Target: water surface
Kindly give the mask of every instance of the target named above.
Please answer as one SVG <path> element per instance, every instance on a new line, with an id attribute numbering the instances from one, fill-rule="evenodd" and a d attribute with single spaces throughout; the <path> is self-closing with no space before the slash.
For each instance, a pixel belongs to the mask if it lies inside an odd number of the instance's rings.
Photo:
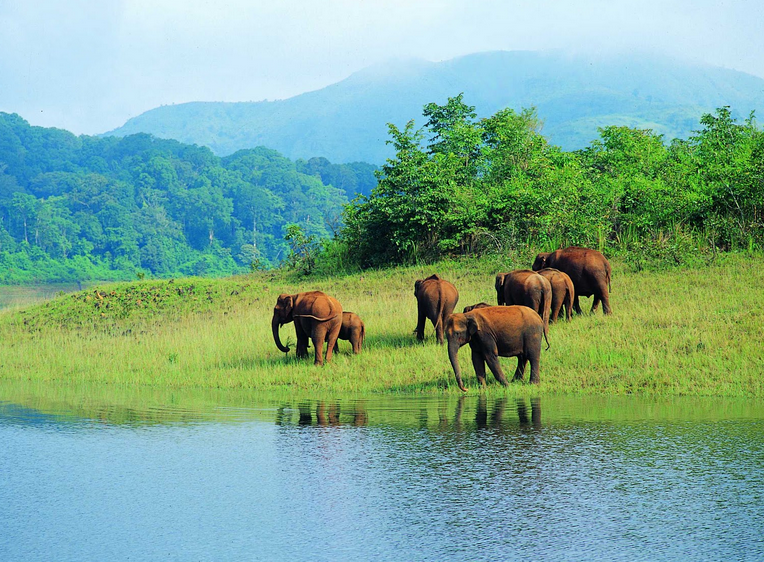
<path id="1" fill-rule="evenodd" d="M 764 404 L 737 400 L 705 399 L 666 400 L 488 396 L 354 399 L 296 399 L 229 393 L 94 394 L 76 389 L 5 393 L 0 389 L 0 560 L 530 560 L 763 560 L 764 551 Z"/>

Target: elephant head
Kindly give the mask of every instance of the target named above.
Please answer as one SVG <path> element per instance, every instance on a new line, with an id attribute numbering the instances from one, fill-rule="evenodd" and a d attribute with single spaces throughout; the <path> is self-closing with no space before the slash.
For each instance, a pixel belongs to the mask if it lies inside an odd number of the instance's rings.
<path id="1" fill-rule="evenodd" d="M 415 281 L 414 295 L 418 297 L 420 290 L 421 285 L 426 281 L 433 280 L 439 281 L 442 279 L 436 274 L 434 274 L 425 279 L 419 279 Z"/>
<path id="2" fill-rule="evenodd" d="M 504 283 L 507 273 L 500 273 L 496 275 L 495 283 L 495 287 L 497 295 L 497 304 L 500 306 L 505 304 L 504 295 Z"/>
<path id="3" fill-rule="evenodd" d="M 552 267 L 549 259 L 552 254 L 551 252 L 543 252 L 538 254 L 532 266 L 532 271 L 538 271 L 547 267 Z"/>
<path id="4" fill-rule="evenodd" d="M 478 329 L 478 324 L 476 319 L 472 314 L 456 313 L 450 316 L 447 321 L 445 331 L 448 347 L 449 358 L 453 369 L 458 387 L 465 393 L 467 390 L 462 381 L 461 372 L 458 361 L 458 352 L 461 347 L 469 342 Z"/>
<path id="5" fill-rule="evenodd" d="M 289 353 L 290 347 L 282 345 L 279 334 L 279 327 L 293 321 L 293 317 L 294 295 L 282 294 L 278 298 L 277 303 L 274 309 L 272 321 L 272 328 L 274 340 L 279 350 L 285 353 Z"/>
<path id="6" fill-rule="evenodd" d="M 464 307 L 463 312 L 464 313 L 470 312 L 472 310 L 482 308 L 490 307 L 491 305 L 487 303 L 483 302 L 482 302 Z"/>

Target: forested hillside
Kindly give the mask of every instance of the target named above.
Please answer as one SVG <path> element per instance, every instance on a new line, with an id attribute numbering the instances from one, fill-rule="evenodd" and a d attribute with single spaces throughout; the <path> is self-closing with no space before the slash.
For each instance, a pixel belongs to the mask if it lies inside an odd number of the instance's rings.
<path id="1" fill-rule="evenodd" d="M 253 148 L 220 158 L 207 148 L 139 134 L 123 137 L 77 137 L 63 130 L 32 127 L 18 115 L 0 114 L 0 283 L 127 278 L 138 276 L 220 275 L 283 263 L 303 272 L 336 272 L 394 264 L 424 262 L 451 256 L 510 252 L 529 247 L 555 248 L 571 244 L 598 247 L 611 255 L 621 253 L 638 268 L 707 259 L 719 251 L 764 248 L 764 136 L 753 115 L 738 120 L 727 106 L 701 116 L 690 138 L 670 140 L 651 130 L 614 125 L 603 127 L 585 149 L 566 152 L 546 139 L 535 109 L 502 109 L 482 119 L 461 93 L 444 104 L 426 103 L 420 128 L 412 118 L 404 127 L 388 125 L 389 143 L 394 152 L 381 169 L 362 163 L 339 165 L 320 157 L 292 162 L 270 148 Z"/>
<path id="2" fill-rule="evenodd" d="M 367 161 L 380 165 L 395 152 L 386 142 L 388 122 L 401 128 L 429 102 L 444 103 L 448 97 L 463 92 L 480 117 L 487 117 L 506 107 L 518 111 L 535 106 L 546 139 L 566 150 L 584 149 L 598 134 L 598 127 L 615 126 L 650 129 L 668 139 L 690 137 L 703 114 L 725 105 L 742 112 L 734 117 L 745 118 L 750 110 L 764 111 L 764 80 L 735 70 L 697 65 L 656 56 L 618 55 L 597 57 L 571 56 L 556 52 L 517 51 L 480 53 L 436 63 L 424 61 L 396 61 L 363 70 L 332 86 L 283 100 L 233 103 L 198 102 L 158 107 L 132 119 L 111 134 L 126 135 L 140 132 L 210 147 L 216 154 L 225 155 L 253 146 L 268 146 L 293 159 L 323 156 L 335 162 Z"/>
<path id="3" fill-rule="evenodd" d="M 338 228 L 343 205 L 359 193 L 368 193 L 376 183 L 373 165 L 362 163 L 336 165 L 320 157 L 294 162 L 267 148 L 244 149 L 224 158 L 216 157 L 210 149 L 139 134 L 122 138 L 77 136 L 63 130 L 32 127 L 18 115 L 0 113 L 0 283 L 125 278 L 135 279 L 136 275 L 221 275 L 276 264 L 287 257 L 286 226 L 297 223 L 304 237 L 325 238 Z"/>

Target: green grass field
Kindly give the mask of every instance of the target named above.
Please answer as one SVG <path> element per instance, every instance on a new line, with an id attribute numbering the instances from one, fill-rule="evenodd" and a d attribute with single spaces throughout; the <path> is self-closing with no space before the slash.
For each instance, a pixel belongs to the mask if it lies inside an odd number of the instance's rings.
<path id="1" fill-rule="evenodd" d="M 329 279 L 297 278 L 275 271 L 217 280 L 194 278 L 104 285 L 0 313 L 0 382 L 99 384 L 164 388 L 235 389 L 314 394 L 425 393 L 458 393 L 445 346 L 436 345 L 432 325 L 428 323 L 425 342 L 419 343 L 412 332 L 416 323 L 416 303 L 413 293 L 414 281 L 435 272 L 454 283 L 461 293 L 458 308 L 481 301 L 495 303 L 494 274 L 529 264 L 502 262 L 495 258 L 391 269 Z M 514 384 L 505 390 L 489 375 L 487 392 L 512 394 L 627 394 L 764 397 L 764 271 L 759 265 L 762 256 L 729 255 L 704 268 L 635 273 L 613 260 L 612 316 L 586 314 L 550 326 L 550 349 L 542 352 L 540 385 Z M 349 342 L 340 341 L 340 353 L 325 367 L 314 367 L 312 357 L 300 361 L 294 358 L 294 325 L 281 327 L 281 340 L 292 345 L 289 355 L 279 352 L 272 340 L 270 318 L 278 294 L 320 289 L 338 298 L 345 309 L 358 313 L 366 323 L 366 340 L 361 355 L 351 355 Z M 471 393 L 478 392 L 468 345 L 459 352 L 464 379 Z M 506 374 L 512 375 L 517 360 L 507 357 L 501 361 Z M 582 299 L 582 306 L 588 311 L 592 299 Z"/>

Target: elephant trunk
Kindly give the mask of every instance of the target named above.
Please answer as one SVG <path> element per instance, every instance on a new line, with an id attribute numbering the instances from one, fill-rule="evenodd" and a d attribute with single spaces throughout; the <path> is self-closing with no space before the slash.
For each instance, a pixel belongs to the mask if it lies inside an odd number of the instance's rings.
<path id="1" fill-rule="evenodd" d="M 456 339 L 448 339 L 448 349 L 449 357 L 455 376 L 457 384 L 460 390 L 467 393 L 467 390 L 462 382 L 461 373 L 458 360 L 458 353 L 460 346 Z"/>
<path id="2" fill-rule="evenodd" d="M 281 343 L 279 332 L 280 325 L 279 319 L 275 313 L 272 320 L 272 328 L 274 341 L 278 349 L 287 354 L 290 350 L 290 348 L 285 346 Z"/>

